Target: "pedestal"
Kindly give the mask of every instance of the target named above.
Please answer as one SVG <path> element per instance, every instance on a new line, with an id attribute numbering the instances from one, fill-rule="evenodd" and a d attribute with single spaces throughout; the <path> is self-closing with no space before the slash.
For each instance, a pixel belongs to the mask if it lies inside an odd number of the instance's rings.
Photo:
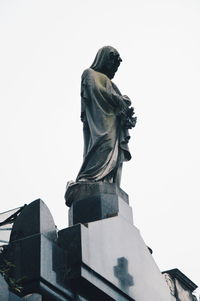
<path id="1" fill-rule="evenodd" d="M 190 280 L 177 270 L 166 271 L 162 276 L 148 248 L 142 238 L 139 231 L 133 223 L 132 210 L 128 203 L 128 195 L 113 184 L 97 183 L 81 183 L 81 185 L 71 186 L 66 195 L 66 200 L 70 208 L 70 227 L 57 232 L 53 219 L 46 205 L 40 200 L 36 200 L 23 209 L 14 224 L 9 244 L 0 255 L 13 265 L 8 276 L 21 280 L 20 284 L 23 288 L 19 295 L 12 295 L 5 286 L 5 282 L 0 278 L 0 286 L 4 288 L 0 292 L 1 301 L 25 300 L 36 301 L 169 301 L 175 300 L 177 293 L 181 296 L 187 296 L 188 300 L 194 297 L 192 293 L 196 286 Z M 165 281 L 166 275 L 170 280 L 170 284 Z"/>
<path id="2" fill-rule="evenodd" d="M 130 222 L 133 223 L 132 208 L 128 205 L 129 203 L 128 195 L 121 189 L 114 184 L 105 183 L 99 182 L 79 182 L 68 187 L 65 196 L 66 204 L 70 206 L 69 213 L 69 226 L 79 223 L 83 223 L 82 224 L 107 218 L 120 215 L 122 216 Z"/>
<path id="3" fill-rule="evenodd" d="M 119 191 L 113 189 L 112 184 L 106 184 L 105 187 L 103 183 L 98 186 L 98 190 L 104 191 L 99 196 L 97 191 L 86 194 L 84 190 L 83 194 L 79 191 L 78 199 L 72 202 L 70 210 L 76 211 L 81 208 L 79 219 L 83 224 L 76 224 L 66 229 L 59 231 L 58 236 L 58 243 L 61 248 L 65 249 L 68 256 L 66 269 L 68 270 L 68 277 L 72 282 L 76 290 L 80 291 L 87 300 L 93 300 L 94 296 L 100 298 L 95 300 L 113 300 L 123 301 L 128 300 L 145 301 L 149 300 L 158 301 L 171 301 L 170 293 L 166 283 L 153 258 L 143 240 L 137 228 L 133 225 L 133 221 L 128 203 L 120 195 Z M 92 215 L 92 208 L 97 204 L 101 205 L 107 203 L 107 217 L 99 208 L 99 220 L 88 222 Z M 97 289 L 91 293 L 94 295 L 87 295 L 90 290 L 91 285 Z M 91 187 L 87 184 L 81 189 L 88 191 Z M 106 294 L 102 299 L 99 292 Z M 110 201 L 114 205 L 110 206 Z M 84 203 L 86 207 L 84 213 Z M 71 223 L 75 222 L 75 218 Z M 89 213 L 91 208 L 91 215 Z"/>

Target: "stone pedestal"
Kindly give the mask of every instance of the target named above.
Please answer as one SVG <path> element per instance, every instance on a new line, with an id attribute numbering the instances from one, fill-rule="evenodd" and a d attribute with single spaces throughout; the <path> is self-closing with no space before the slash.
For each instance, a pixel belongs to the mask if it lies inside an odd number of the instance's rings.
<path id="1" fill-rule="evenodd" d="M 13 264 L 8 276 L 17 280 L 21 279 L 20 284 L 23 288 L 18 295 L 13 295 L 0 277 L 0 286 L 4 290 L 0 290 L 0 301 L 26 300 L 35 301 L 145 301 L 175 301 L 176 297 L 165 280 L 166 274 L 174 279 L 177 289 L 179 300 L 183 301 L 179 296 L 187 296 L 189 301 L 193 298 L 192 291 L 196 286 L 174 270 L 165 272 L 164 277 L 159 270 L 149 250 L 142 238 L 139 231 L 133 224 L 132 210 L 128 203 L 128 195 L 113 184 L 97 183 L 82 183 L 78 185 L 72 185 L 66 194 L 66 202 L 70 207 L 69 214 L 70 218 L 69 227 L 57 232 L 52 216 L 47 207 L 42 200 L 37 200 L 25 207 L 15 221 L 11 235 L 9 244 L 0 255 L 0 259 L 5 259 Z M 189 288 L 189 292 L 185 291 L 186 283 Z"/>
<path id="2" fill-rule="evenodd" d="M 143 240 L 137 228 L 130 222 L 120 215 L 114 217 L 88 223 L 87 225 L 78 224 L 58 232 L 58 243 L 67 253 L 66 269 L 68 270 L 68 277 L 72 282 L 74 286 L 79 291 L 87 298 L 91 285 L 96 288 L 96 292 L 94 296 L 99 296 L 99 300 L 114 300 L 123 301 L 127 300 L 144 301 L 150 300 L 157 301 L 171 301 L 170 293 L 166 283 L 153 258 Z M 107 299 L 101 298 L 100 292 L 104 293 Z M 85 299 L 89 301 L 94 299 Z"/>
<path id="3" fill-rule="evenodd" d="M 133 222 L 132 209 L 129 205 L 129 201 L 128 196 L 123 190 L 119 188 L 114 184 L 105 183 L 99 182 L 90 183 L 84 182 L 79 182 L 68 187 L 65 195 L 66 205 L 70 206 L 69 213 L 69 226 L 79 223 L 86 223 L 111 217 L 121 215 L 130 222 Z"/>
<path id="4" fill-rule="evenodd" d="M 57 245 L 57 231 L 53 219 L 49 210 L 42 200 L 38 199 L 25 207 L 15 222 L 11 234 L 10 243 L 4 250 L 2 256 L 7 260 L 12 263 L 13 266 L 9 273 L 9 276 L 17 280 L 21 279 L 20 284 L 23 288 L 19 293 L 19 297 L 24 297 L 33 293 L 39 293 L 42 297 L 41 301 L 61 301 L 74 300 L 74 293 L 71 289 L 69 282 L 66 276 L 65 266 L 66 256 L 65 251 Z M 32 299 L 34 300 L 39 301 L 39 299 Z"/>

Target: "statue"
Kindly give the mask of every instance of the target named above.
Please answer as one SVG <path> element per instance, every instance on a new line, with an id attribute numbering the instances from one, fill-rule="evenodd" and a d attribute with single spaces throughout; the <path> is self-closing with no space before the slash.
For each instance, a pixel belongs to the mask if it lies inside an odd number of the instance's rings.
<path id="1" fill-rule="evenodd" d="M 116 85 L 111 81 L 115 74 L 122 60 L 116 49 L 110 46 L 105 46 L 99 50 L 91 67 L 85 70 L 82 75 L 81 90 L 81 119 L 83 123 L 84 147 L 83 163 L 77 177 L 76 182 L 81 182 L 85 181 L 90 182 L 100 182 L 115 183 L 119 188 L 120 184 L 122 167 L 123 162 L 131 159 L 131 155 L 128 147 L 128 143 L 130 138 L 128 130 L 135 126 L 136 122 L 136 117 L 134 117 L 134 110 L 131 106 L 131 102 L 128 96 L 122 95 Z"/>

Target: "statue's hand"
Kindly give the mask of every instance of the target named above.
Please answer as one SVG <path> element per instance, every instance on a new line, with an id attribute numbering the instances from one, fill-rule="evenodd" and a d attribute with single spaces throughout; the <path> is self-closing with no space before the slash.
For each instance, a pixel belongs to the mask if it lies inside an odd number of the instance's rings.
<path id="1" fill-rule="evenodd" d="M 134 108 L 132 107 L 130 108 L 128 108 L 127 112 L 126 110 L 126 115 L 123 115 L 123 118 L 122 118 L 124 126 L 126 129 L 130 129 L 134 127 L 135 127 L 137 121 L 137 117 L 134 116 L 135 112 L 134 113 Z"/>
<path id="2" fill-rule="evenodd" d="M 127 119 L 126 127 L 129 129 L 133 128 L 134 127 L 135 127 L 137 121 L 137 117 L 132 117 Z"/>
<path id="3" fill-rule="evenodd" d="M 128 107 L 131 105 L 131 101 L 129 97 L 127 95 L 123 95 L 123 99 L 125 103 L 126 103 Z"/>

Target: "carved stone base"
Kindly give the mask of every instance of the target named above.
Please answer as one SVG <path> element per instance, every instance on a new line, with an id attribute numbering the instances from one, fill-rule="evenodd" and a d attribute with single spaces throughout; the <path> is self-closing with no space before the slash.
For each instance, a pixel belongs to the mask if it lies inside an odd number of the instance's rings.
<path id="1" fill-rule="evenodd" d="M 79 182 L 68 187 L 65 195 L 66 205 L 70 206 L 69 213 L 69 226 L 79 223 L 86 223 L 107 218 L 119 215 L 123 216 L 129 223 L 133 224 L 132 210 L 128 203 L 128 196 L 123 190 L 119 188 L 114 184 L 105 183 L 99 182 Z"/>
<path id="2" fill-rule="evenodd" d="M 62 230 L 58 234 L 58 245 L 66 251 L 65 271 L 67 271 L 67 277 L 71 280 L 75 290 L 81 293 L 86 300 L 117 301 L 171 301 L 171 296 L 167 285 L 137 228 L 126 220 L 122 216 L 118 216 L 104 219 L 85 224 L 78 224 Z"/>

